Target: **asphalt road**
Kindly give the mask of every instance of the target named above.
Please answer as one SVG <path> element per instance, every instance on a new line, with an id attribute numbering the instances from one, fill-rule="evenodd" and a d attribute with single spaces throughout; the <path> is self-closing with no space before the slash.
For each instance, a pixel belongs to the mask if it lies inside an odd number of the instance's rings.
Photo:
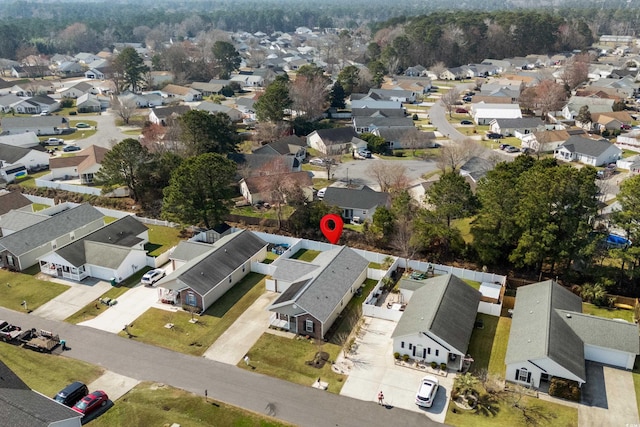
<path id="1" fill-rule="evenodd" d="M 432 123 L 442 135 L 455 142 L 460 142 L 468 138 L 467 136 L 459 132 L 453 125 L 449 123 L 446 117 L 447 112 L 440 101 L 438 101 L 430 108 L 429 115 Z"/>
<path id="2" fill-rule="evenodd" d="M 150 381 L 168 384 L 202 395 L 206 389 L 210 398 L 274 417 L 301 426 L 323 427 L 332 426 L 432 426 L 441 425 L 428 419 L 425 415 L 396 408 L 379 406 L 375 401 L 368 402 L 345 397 L 298 385 L 206 359 L 187 355 L 144 344 L 95 329 L 44 319 L 31 315 L 0 308 L 0 318 L 23 327 L 43 329 L 59 334 L 66 341 L 71 350 L 64 352 L 64 356 L 81 360 L 103 367 L 111 371 L 142 381 Z"/>
<path id="3" fill-rule="evenodd" d="M 91 145 L 95 145 L 107 148 L 111 148 L 114 144 L 132 136 L 124 134 L 120 130 L 115 124 L 115 120 L 117 119 L 110 110 L 106 110 L 99 115 L 83 115 L 77 118 L 80 120 L 95 121 L 97 124 L 97 130 L 95 134 L 86 138 L 76 140 L 76 144 L 82 148 L 85 148 Z M 83 129 L 78 129 L 76 132 L 77 136 L 82 134 Z"/>

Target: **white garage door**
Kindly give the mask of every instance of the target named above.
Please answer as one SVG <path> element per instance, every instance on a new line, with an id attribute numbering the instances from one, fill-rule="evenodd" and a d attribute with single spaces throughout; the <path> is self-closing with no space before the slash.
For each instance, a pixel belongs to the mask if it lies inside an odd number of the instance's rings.
<path id="1" fill-rule="evenodd" d="M 90 266 L 90 270 L 89 273 L 92 277 L 97 278 L 103 280 L 110 280 L 116 274 L 115 270 L 110 269 L 102 267 L 94 266 Z"/>
<path id="2" fill-rule="evenodd" d="M 585 345 L 585 359 L 592 361 L 597 362 L 603 363 L 624 368 L 626 368 L 628 358 L 628 354 L 623 352 L 587 345 Z"/>

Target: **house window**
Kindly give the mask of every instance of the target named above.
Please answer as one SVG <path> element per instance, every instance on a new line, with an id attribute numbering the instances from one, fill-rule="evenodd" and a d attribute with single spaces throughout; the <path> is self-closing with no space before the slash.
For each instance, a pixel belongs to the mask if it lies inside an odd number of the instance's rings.
<path id="1" fill-rule="evenodd" d="M 529 383 L 531 378 L 531 374 L 526 368 L 522 368 L 518 370 L 516 370 L 516 379 L 517 381 Z"/>
<path id="2" fill-rule="evenodd" d="M 439 356 L 439 349 L 436 349 L 435 352 L 435 356 Z"/>
<path id="3" fill-rule="evenodd" d="M 431 349 L 429 348 L 427 348 L 427 354 L 431 355 L 429 354 L 431 354 Z"/>
<path id="4" fill-rule="evenodd" d="M 229 276 L 229 283 L 232 283 L 232 278 L 233 277 Z"/>
<path id="5" fill-rule="evenodd" d="M 245 272 L 246 268 L 246 267 L 244 264 L 242 267 L 242 272 Z"/>
<path id="6" fill-rule="evenodd" d="M 404 348 L 405 347 L 405 343 L 403 342 L 401 342 L 401 348 Z"/>
<path id="7" fill-rule="evenodd" d="M 308 332 L 313 332 L 314 330 L 314 324 L 312 320 L 305 320 L 305 331 Z"/>
<path id="8" fill-rule="evenodd" d="M 185 300 L 185 304 L 191 306 L 196 306 L 197 304 L 196 297 L 194 292 L 189 291 L 186 296 Z"/>
<path id="9" fill-rule="evenodd" d="M 410 342 L 409 345 L 409 350 L 412 350 L 413 346 Z"/>
<path id="10" fill-rule="evenodd" d="M 7 262 L 10 266 L 14 266 L 15 268 L 15 261 L 13 256 L 9 255 L 7 255 Z"/>

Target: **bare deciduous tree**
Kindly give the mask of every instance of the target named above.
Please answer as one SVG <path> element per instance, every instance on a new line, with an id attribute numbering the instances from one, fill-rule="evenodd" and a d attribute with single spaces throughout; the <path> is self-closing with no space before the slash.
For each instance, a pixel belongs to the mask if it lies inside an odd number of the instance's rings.
<path id="1" fill-rule="evenodd" d="M 441 102 L 451 117 L 453 112 L 460 97 L 460 90 L 454 87 L 450 89 L 445 93 L 441 96 Z"/>
<path id="2" fill-rule="evenodd" d="M 319 75 L 298 75 L 295 80 L 289 87 L 289 95 L 293 102 L 293 109 L 297 111 L 299 115 L 309 120 L 314 120 L 321 116 L 328 106 L 328 89 L 326 77 Z"/>
<path id="3" fill-rule="evenodd" d="M 588 72 L 590 59 L 588 54 L 579 54 L 567 61 L 562 76 L 563 82 L 568 86 L 569 90 L 573 90 L 581 84 L 588 81 Z"/>
<path id="4" fill-rule="evenodd" d="M 536 86 L 536 93 L 535 102 L 541 112 L 542 119 L 546 122 L 548 121 L 548 114 L 552 112 L 559 111 L 564 105 L 566 98 L 566 93 L 563 86 L 551 80 L 543 80 Z"/>
<path id="5" fill-rule="evenodd" d="M 114 97 L 114 103 L 112 108 L 121 119 L 128 125 L 137 108 L 136 101 L 132 98 L 123 99 L 119 97 Z"/>
<path id="6" fill-rule="evenodd" d="M 481 155 L 486 150 L 475 141 L 471 139 L 465 139 L 464 141 L 445 145 L 442 146 L 440 154 L 438 158 L 438 167 L 443 173 L 449 171 L 455 172 L 467 161 L 472 157 Z"/>
<path id="7" fill-rule="evenodd" d="M 402 165 L 395 162 L 390 162 L 378 161 L 373 163 L 368 170 L 368 175 L 376 180 L 379 185 L 382 192 L 387 192 L 400 190 L 406 188 L 408 184 L 408 179 L 406 175 L 406 168 Z"/>
<path id="8" fill-rule="evenodd" d="M 428 69 L 432 73 L 439 79 L 440 77 L 444 72 L 447 68 L 445 63 L 441 61 L 437 62 Z"/>

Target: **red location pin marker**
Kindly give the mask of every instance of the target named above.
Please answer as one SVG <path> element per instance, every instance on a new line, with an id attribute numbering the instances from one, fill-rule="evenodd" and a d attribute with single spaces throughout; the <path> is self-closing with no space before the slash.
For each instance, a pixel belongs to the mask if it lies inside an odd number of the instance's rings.
<path id="1" fill-rule="evenodd" d="M 339 240 L 341 236 L 343 229 L 343 220 L 339 215 L 335 214 L 328 214 L 321 218 L 320 224 L 320 228 L 325 237 L 333 244 L 336 244 Z"/>

